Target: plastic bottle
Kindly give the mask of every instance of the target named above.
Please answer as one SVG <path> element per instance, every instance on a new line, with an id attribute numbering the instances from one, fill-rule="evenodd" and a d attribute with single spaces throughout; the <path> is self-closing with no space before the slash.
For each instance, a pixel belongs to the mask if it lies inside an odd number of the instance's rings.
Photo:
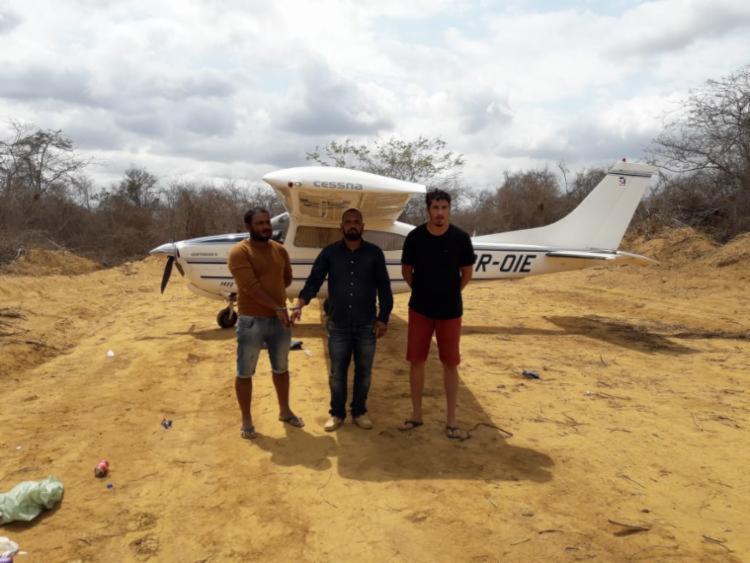
<path id="1" fill-rule="evenodd" d="M 100 478 L 107 476 L 109 468 L 109 464 L 107 460 L 103 458 L 96 466 L 94 470 L 95 477 Z"/>

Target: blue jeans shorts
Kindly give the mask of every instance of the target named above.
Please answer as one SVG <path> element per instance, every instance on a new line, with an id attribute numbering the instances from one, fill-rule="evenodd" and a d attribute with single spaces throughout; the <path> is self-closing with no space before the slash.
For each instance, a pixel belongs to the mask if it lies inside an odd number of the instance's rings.
<path id="1" fill-rule="evenodd" d="M 291 328 L 285 328 L 276 317 L 259 317 L 240 315 L 238 319 L 236 331 L 237 335 L 237 378 L 248 378 L 254 375 L 261 349 L 264 343 L 267 345 L 272 371 L 275 375 L 288 372 L 288 357 L 291 341 Z"/>

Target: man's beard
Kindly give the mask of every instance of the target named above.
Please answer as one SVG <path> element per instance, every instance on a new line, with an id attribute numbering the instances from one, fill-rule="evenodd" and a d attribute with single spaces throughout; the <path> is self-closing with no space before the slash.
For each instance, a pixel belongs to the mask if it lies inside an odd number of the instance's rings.
<path id="1" fill-rule="evenodd" d="M 348 240 L 353 242 L 359 240 L 363 237 L 361 232 L 353 231 L 349 231 L 344 233 L 344 237 Z"/>
<path id="2" fill-rule="evenodd" d="M 267 236 L 260 232 L 251 231 L 250 233 L 251 237 L 252 240 L 256 242 L 266 242 L 271 239 L 272 233 Z"/>

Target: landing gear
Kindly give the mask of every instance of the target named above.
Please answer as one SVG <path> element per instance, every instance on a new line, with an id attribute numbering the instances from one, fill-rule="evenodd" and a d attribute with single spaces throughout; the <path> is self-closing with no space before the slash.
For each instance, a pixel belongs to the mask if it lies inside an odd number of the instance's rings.
<path id="1" fill-rule="evenodd" d="M 238 319 L 238 314 L 234 309 L 234 305 L 236 298 L 236 294 L 231 294 L 228 299 L 228 303 L 227 307 L 219 311 L 216 318 L 218 325 L 222 328 L 228 329 L 233 327 L 236 323 Z"/>

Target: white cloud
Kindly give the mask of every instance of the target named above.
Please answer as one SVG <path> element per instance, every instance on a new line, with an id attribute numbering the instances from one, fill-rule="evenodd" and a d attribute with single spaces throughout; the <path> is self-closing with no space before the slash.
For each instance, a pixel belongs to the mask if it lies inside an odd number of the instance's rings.
<path id="1" fill-rule="evenodd" d="M 660 116 L 691 89 L 750 62 L 750 5 L 740 0 L 667 0 L 600 5 L 591 1 L 557 9 L 546 3 L 497 3 L 442 0 L 359 2 L 335 0 L 307 3 L 296 1 L 129 2 L 14 0 L 0 11 L 0 123 L 15 118 L 67 132 L 83 150 L 95 154 L 100 165 L 90 173 L 102 178 L 116 177 L 129 165 L 145 166 L 162 178 L 246 176 L 255 179 L 270 168 L 303 164 L 305 152 L 334 138 L 438 136 L 467 157 L 466 177 L 476 185 L 494 181 L 505 167 L 539 166 L 562 159 L 582 165 L 619 158 L 625 152 L 634 159 L 661 127 Z"/>

